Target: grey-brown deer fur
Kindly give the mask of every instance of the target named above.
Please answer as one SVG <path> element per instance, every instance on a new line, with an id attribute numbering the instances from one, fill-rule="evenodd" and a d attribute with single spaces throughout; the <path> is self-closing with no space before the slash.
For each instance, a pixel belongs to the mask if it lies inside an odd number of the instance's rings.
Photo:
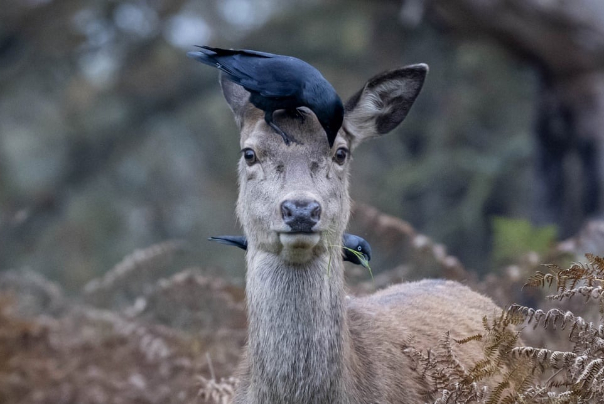
<path id="1" fill-rule="evenodd" d="M 346 296 L 340 243 L 350 215 L 348 187 L 349 156 L 341 166 L 334 158 L 334 153 L 343 146 L 352 152 L 364 140 L 390 132 L 404 119 L 421 88 L 428 67 L 424 65 L 414 65 L 387 72 L 373 78 L 347 103 L 344 123 L 331 150 L 323 130 L 311 111 L 302 111 L 302 118 L 278 111 L 274 119 L 281 128 L 301 143 L 287 146 L 264 121 L 263 113 L 248 103 L 248 92 L 228 80 L 221 80 L 224 95 L 233 111 L 241 133 L 241 149 L 250 148 L 256 153 L 257 162 L 249 166 L 242 156 L 239 166 L 239 192 L 237 214 L 248 240 L 246 290 L 249 326 L 248 342 L 241 365 L 235 403 L 301 403 L 422 403 L 426 401 L 425 388 L 404 351 L 410 344 L 417 349 L 434 348 L 447 331 L 460 338 L 482 332 L 482 316 L 496 314 L 499 309 L 491 300 L 458 283 L 447 281 L 425 281 L 396 285 L 368 297 L 352 298 Z M 289 234 L 280 209 L 281 201 L 310 199 L 320 204 L 321 214 L 312 234 Z M 470 343 L 453 347 L 466 366 L 479 359 L 480 349 Z"/>

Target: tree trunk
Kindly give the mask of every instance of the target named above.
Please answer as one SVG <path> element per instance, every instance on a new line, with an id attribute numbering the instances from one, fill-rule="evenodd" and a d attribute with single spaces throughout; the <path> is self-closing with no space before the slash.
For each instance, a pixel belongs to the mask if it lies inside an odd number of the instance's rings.
<path id="1" fill-rule="evenodd" d="M 604 1 L 598 0 L 551 1 L 529 0 L 425 0 L 423 4 L 427 16 L 434 22 L 464 36 L 472 38 L 487 38 L 493 40 L 520 58 L 533 64 L 541 77 L 541 89 L 537 103 L 537 114 L 535 127 L 537 152 L 534 220 L 538 222 L 557 223 L 560 227 L 562 237 L 578 230 L 585 218 L 603 214 L 604 164 Z M 417 11 L 417 0 L 403 0 L 403 17 L 407 8 Z"/>

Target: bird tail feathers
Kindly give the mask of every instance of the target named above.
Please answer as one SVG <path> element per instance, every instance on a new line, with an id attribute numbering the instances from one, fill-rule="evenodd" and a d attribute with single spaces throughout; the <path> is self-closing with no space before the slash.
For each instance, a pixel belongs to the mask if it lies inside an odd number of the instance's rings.
<path id="1" fill-rule="evenodd" d="M 239 247 L 239 248 L 243 249 L 247 249 L 247 239 L 242 236 L 218 236 L 214 237 L 211 237 L 207 240 L 217 242 L 221 244 Z"/>
<path id="2" fill-rule="evenodd" d="M 232 78 L 236 77 L 236 75 L 216 59 L 215 56 L 220 56 L 214 49 L 206 46 L 198 46 L 202 50 L 198 51 L 193 51 L 187 52 L 187 56 L 193 59 L 205 64 L 216 68 L 224 72 Z"/>

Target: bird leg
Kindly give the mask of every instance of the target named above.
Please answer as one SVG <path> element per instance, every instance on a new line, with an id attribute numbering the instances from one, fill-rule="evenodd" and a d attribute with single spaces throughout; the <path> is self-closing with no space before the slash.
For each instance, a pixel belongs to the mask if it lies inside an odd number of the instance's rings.
<path id="1" fill-rule="evenodd" d="M 275 111 L 265 111 L 265 122 L 278 134 L 282 137 L 285 143 L 285 144 L 289 146 L 290 142 L 296 143 L 299 144 L 299 142 L 294 139 L 295 138 L 289 136 L 276 125 L 273 121 L 273 112 Z"/>
<path id="2" fill-rule="evenodd" d="M 274 122 L 270 121 L 271 122 L 267 122 L 270 127 L 273 128 L 274 131 L 282 137 L 285 143 L 285 144 L 289 146 L 290 142 L 290 140 L 289 136 L 278 127 Z"/>

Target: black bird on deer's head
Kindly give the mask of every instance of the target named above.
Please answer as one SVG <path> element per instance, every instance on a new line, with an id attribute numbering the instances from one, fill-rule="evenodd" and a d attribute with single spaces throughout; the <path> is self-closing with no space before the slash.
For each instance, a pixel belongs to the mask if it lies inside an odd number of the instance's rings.
<path id="1" fill-rule="evenodd" d="M 306 107 L 312 110 L 326 133 L 330 149 L 343 122 L 344 107 L 340 98 L 333 87 L 321 74 L 316 68 L 301 60 L 293 57 L 249 50 L 232 50 L 200 46 L 200 51 L 187 52 L 188 56 L 203 63 L 217 68 L 223 72 L 226 78 L 243 87 L 250 93 L 250 103 L 265 112 L 265 122 L 282 137 L 286 144 L 296 141 L 282 131 L 273 121 L 273 112 L 277 110 L 285 110 L 293 112 L 300 107 Z"/>

